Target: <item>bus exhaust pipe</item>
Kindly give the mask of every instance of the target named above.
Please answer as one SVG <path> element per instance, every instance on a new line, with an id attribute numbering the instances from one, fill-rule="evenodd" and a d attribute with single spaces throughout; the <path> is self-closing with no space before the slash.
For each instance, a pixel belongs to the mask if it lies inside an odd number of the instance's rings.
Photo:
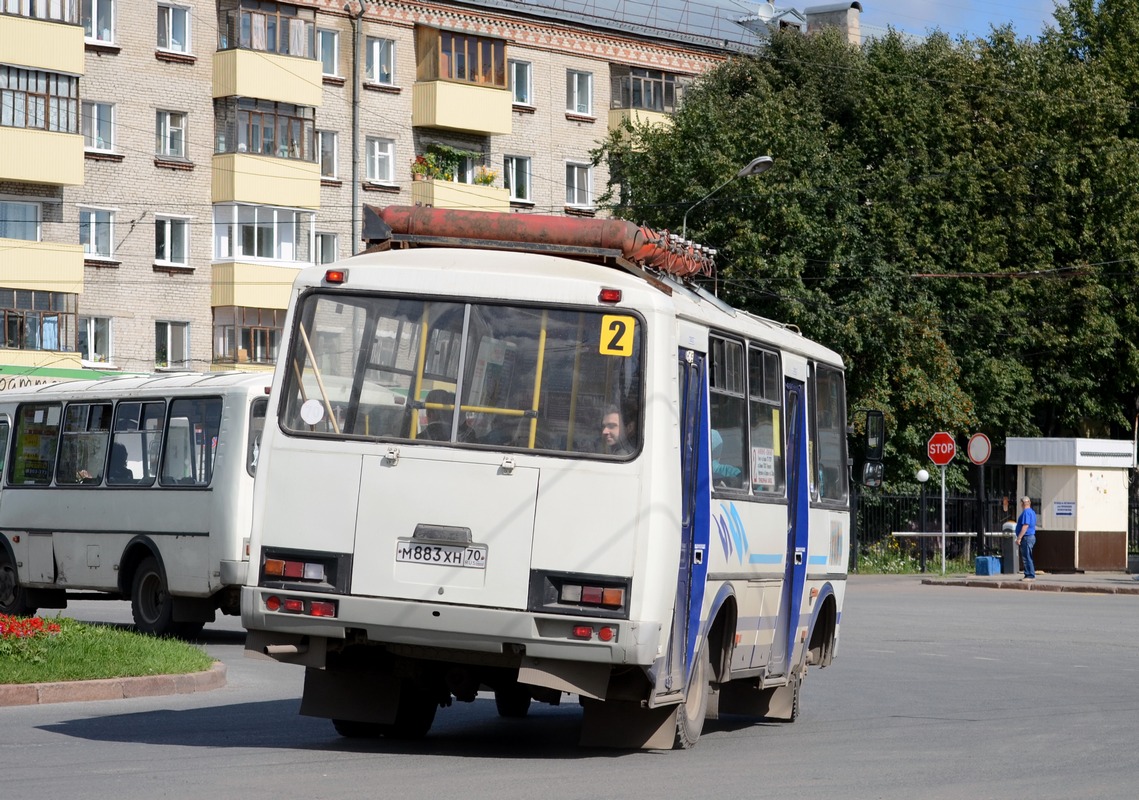
<path id="1" fill-rule="evenodd" d="M 270 656 L 293 655 L 304 654 L 308 652 L 308 644 L 299 644 L 277 645 L 266 645 L 263 649 L 264 654 Z"/>

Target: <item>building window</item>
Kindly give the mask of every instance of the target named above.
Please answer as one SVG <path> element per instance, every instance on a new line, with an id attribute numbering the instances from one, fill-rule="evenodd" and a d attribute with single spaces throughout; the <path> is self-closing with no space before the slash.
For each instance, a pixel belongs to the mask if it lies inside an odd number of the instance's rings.
<path id="1" fill-rule="evenodd" d="M 318 53 L 322 66 L 322 74 L 329 76 L 338 76 L 339 55 L 338 50 L 338 32 L 333 30 L 319 29 L 317 33 Z"/>
<path id="2" fill-rule="evenodd" d="M 0 201 L 0 238 L 30 241 L 40 241 L 40 205 L 36 203 L 9 201 Z"/>
<path id="3" fill-rule="evenodd" d="M 315 133 L 315 111 L 312 107 L 248 98 L 228 98 L 215 101 L 216 153 L 230 152 L 247 153 L 314 162 L 318 156 L 314 153 Z"/>
<path id="4" fill-rule="evenodd" d="M 591 204 L 591 168 L 589 164 L 567 163 L 566 168 L 566 205 L 588 208 Z"/>
<path id="5" fill-rule="evenodd" d="M 159 110 L 156 114 L 156 154 L 163 156 L 177 158 L 185 158 L 185 137 L 186 117 L 184 113 Z"/>
<path id="6" fill-rule="evenodd" d="M 188 8 L 165 4 L 158 4 L 157 48 L 164 50 L 185 53 L 190 53 L 190 12 Z"/>
<path id="7" fill-rule="evenodd" d="M 366 48 L 366 81 L 377 84 L 394 85 L 395 49 L 395 42 L 391 40 L 368 37 Z"/>
<path id="8" fill-rule="evenodd" d="M 338 257 L 337 248 L 337 238 L 336 234 L 328 233 L 316 233 L 316 264 L 321 265 L 332 263 L 336 261 Z"/>
<path id="9" fill-rule="evenodd" d="M 78 348 L 82 359 L 89 362 L 104 363 L 112 363 L 112 324 L 110 318 L 100 317 L 80 317 L 78 329 Z"/>
<path id="10" fill-rule="evenodd" d="M 155 262 L 184 266 L 188 264 L 188 220 L 182 218 L 160 217 L 156 217 L 155 228 Z"/>
<path id="11" fill-rule="evenodd" d="M 219 362 L 272 364 L 276 359 L 286 313 L 284 309 L 251 308 L 243 307 L 215 307 L 214 312 L 214 359 Z"/>
<path id="12" fill-rule="evenodd" d="M 506 41 L 431 28 L 418 28 L 417 33 L 417 51 L 431 54 L 419 60 L 417 71 L 418 80 L 427 81 L 440 79 L 473 83 L 506 89 L 508 85 L 506 62 Z"/>
<path id="13" fill-rule="evenodd" d="M 511 60 L 509 64 L 510 85 L 512 93 L 513 104 L 526 105 L 532 105 L 531 78 L 531 63 Z"/>
<path id="14" fill-rule="evenodd" d="M 303 215 L 311 218 L 311 213 L 266 206 L 240 205 L 216 205 L 214 209 L 214 259 L 248 258 L 295 262 L 312 262 L 308 250 L 309 241 L 302 224 Z"/>
<path id="15" fill-rule="evenodd" d="M 615 109 L 641 109 L 665 113 L 674 113 L 683 97 L 686 79 L 675 74 L 656 70 L 630 68 L 623 74 L 614 74 L 611 95 L 611 107 Z"/>
<path id="16" fill-rule="evenodd" d="M 155 367 L 160 368 L 176 368 L 185 369 L 189 367 L 189 347 L 188 323 L 157 321 L 155 325 Z"/>
<path id="17" fill-rule="evenodd" d="M 107 151 L 113 150 L 113 104 L 103 103 L 85 100 L 82 104 L 82 122 L 81 127 L 84 138 L 85 148 L 90 150 Z"/>
<path id="18" fill-rule="evenodd" d="M 366 179 L 371 182 L 384 182 L 388 183 L 393 182 L 394 140 L 368 137 L 366 141 Z"/>
<path id="19" fill-rule="evenodd" d="M 78 294 L 0 288 L 0 312 L 3 322 L 0 332 L 0 347 L 31 350 L 74 351 L 76 346 L 77 304 Z"/>
<path id="20" fill-rule="evenodd" d="M 509 192 L 510 200 L 528 202 L 532 200 L 530 188 L 530 159 L 526 157 L 510 156 L 505 156 L 503 178 L 505 187 Z"/>
<path id="21" fill-rule="evenodd" d="M 103 43 L 113 43 L 113 0 L 81 0 L 81 18 L 87 40 Z"/>
<path id="22" fill-rule="evenodd" d="M 322 178 L 337 179 L 337 133 L 332 131 L 318 131 L 320 174 Z"/>
<path id="23" fill-rule="evenodd" d="M 306 58 L 315 58 L 315 9 L 276 3 L 269 0 L 218 0 L 219 51 L 234 47 Z"/>
<path id="24" fill-rule="evenodd" d="M 37 129 L 67 133 L 78 133 L 79 127 L 78 78 L 45 71 L 21 69 L 16 67 L 0 66 L 0 125 L 19 128 Z"/>
<path id="25" fill-rule="evenodd" d="M 113 255 L 113 243 L 112 238 L 114 213 L 108 210 L 90 209 L 79 209 L 80 227 L 79 236 L 86 255 L 93 257 L 110 259 Z"/>
<path id="26" fill-rule="evenodd" d="M 585 115 L 592 115 L 592 73 L 573 70 L 567 70 L 567 86 L 566 109 L 569 113 Z"/>
<path id="27" fill-rule="evenodd" d="M 34 2 L 30 0 L 0 0 L 0 13 L 39 19 L 44 19 L 73 24 L 80 24 L 79 9 L 77 4 L 73 2 Z"/>

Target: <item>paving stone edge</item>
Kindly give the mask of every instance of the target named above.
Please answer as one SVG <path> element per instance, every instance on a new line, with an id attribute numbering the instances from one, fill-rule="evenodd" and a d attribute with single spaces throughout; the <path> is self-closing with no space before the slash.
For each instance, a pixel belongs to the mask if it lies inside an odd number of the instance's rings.
<path id="1" fill-rule="evenodd" d="M 1135 595 L 1139 595 L 1139 586 L 1117 586 L 1086 584 L 1071 584 L 1023 581 L 1019 579 L 1001 580 L 991 580 L 955 579 L 946 580 L 933 578 L 927 578 L 920 581 L 926 585 L 956 586 L 1054 592 Z"/>
<path id="2" fill-rule="evenodd" d="M 187 674 L 128 677 L 83 681 L 54 682 L 27 684 L 0 684 L 0 706 L 15 706 L 99 700 L 109 700 L 202 692 L 220 688 L 226 685 L 226 668 L 223 662 L 215 661 L 209 670 Z"/>

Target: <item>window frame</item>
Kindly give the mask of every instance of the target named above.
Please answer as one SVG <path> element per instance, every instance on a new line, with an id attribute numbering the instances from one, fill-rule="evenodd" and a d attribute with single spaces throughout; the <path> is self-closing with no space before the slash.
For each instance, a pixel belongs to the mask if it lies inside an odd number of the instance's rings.
<path id="1" fill-rule="evenodd" d="M 394 86 L 396 77 L 396 40 L 385 37 L 379 37 L 367 36 L 365 44 L 365 79 L 368 83 L 385 86 Z M 379 71 L 381 67 L 386 67 L 388 72 L 387 79 L 383 79 Z M 384 54 L 386 44 L 387 60 L 380 58 Z"/>
<path id="2" fill-rule="evenodd" d="M 504 155 L 503 168 L 503 185 L 508 191 L 511 202 L 533 203 L 532 186 L 532 158 L 527 156 Z M 516 191 L 518 182 L 517 178 L 519 165 L 524 165 L 523 179 L 521 183 L 524 190 L 521 194 Z"/>
<path id="3" fill-rule="evenodd" d="M 190 218 L 185 216 L 162 214 L 155 214 L 155 264 L 184 267 L 189 266 L 190 234 Z M 175 225 L 182 229 L 182 251 L 181 258 L 171 257 L 173 244 L 175 240 L 174 233 Z M 165 227 L 165 242 L 166 258 L 159 251 L 159 231 Z"/>
<path id="4" fill-rule="evenodd" d="M 192 53 L 192 7 L 170 2 L 159 2 L 157 10 L 158 35 L 156 39 L 156 47 L 159 51 L 183 54 L 187 55 Z M 179 48 L 172 45 L 174 41 L 173 30 L 174 20 L 177 13 L 184 15 L 183 26 L 185 41 Z M 167 44 L 162 45 L 162 35 L 166 36 Z M 164 27 L 163 25 L 163 11 L 167 11 Z"/>
<path id="5" fill-rule="evenodd" d="M 98 44 L 111 45 L 115 44 L 116 12 L 116 0 L 81 0 L 80 20 L 84 29 L 85 41 Z M 99 16 L 96 12 L 96 7 L 108 6 L 109 27 L 104 29 L 105 35 L 100 35 L 100 31 L 95 29 L 95 21 Z"/>
<path id="6" fill-rule="evenodd" d="M 0 198 L 0 238 L 4 238 L 19 241 L 29 241 L 38 242 L 42 241 L 43 217 L 42 203 L 34 201 Z M 25 236 L 9 236 L 4 234 L 15 232 L 7 226 L 14 226 L 18 224 L 22 226 L 29 224 L 24 220 L 16 221 L 15 217 L 10 215 L 10 208 L 13 206 L 27 207 L 33 210 L 34 219 L 34 236 L 30 238 Z"/>
<path id="7" fill-rule="evenodd" d="M 155 320 L 155 364 L 157 370 L 188 371 L 191 362 L 190 353 L 190 322 L 167 320 Z M 173 341 L 172 335 L 175 330 L 182 330 L 182 358 L 173 360 L 170 356 L 173 349 L 172 345 Z M 163 337 L 165 341 L 164 345 L 159 346 L 159 331 L 164 328 L 165 332 Z M 161 351 L 166 353 L 166 359 L 159 358 Z"/>
<path id="8" fill-rule="evenodd" d="M 115 104 L 92 100 L 82 100 L 81 105 L 81 117 L 80 126 L 84 139 L 85 150 L 95 152 L 114 152 L 115 138 Z M 108 132 L 108 136 L 104 146 L 97 146 L 98 137 L 94 134 L 97 127 L 101 128 L 105 122 Z M 91 126 L 86 125 L 89 119 L 93 120 Z"/>
<path id="9" fill-rule="evenodd" d="M 86 363 L 107 365 L 113 363 L 113 318 L 90 315 L 78 317 L 78 338 L 77 347 L 82 361 Z M 105 338 L 105 353 L 100 353 L 98 349 L 100 338 Z M 103 328 L 101 333 L 99 327 Z"/>
<path id="10" fill-rule="evenodd" d="M 156 109 L 155 141 L 155 154 L 162 158 L 187 160 L 186 149 L 188 113 L 184 112 L 161 109 Z M 178 152 L 170 146 L 171 136 L 176 133 L 180 133 Z M 181 125 L 173 125 L 174 117 L 181 117 Z"/>
<path id="11" fill-rule="evenodd" d="M 329 180 L 338 180 L 338 132 L 329 130 L 316 130 L 316 151 L 320 177 Z M 331 162 L 326 161 L 324 151 L 325 137 L 331 137 Z M 330 165 L 330 170 L 326 170 Z"/>
<path id="12" fill-rule="evenodd" d="M 566 207 L 588 209 L 593 207 L 593 184 L 592 165 L 587 162 L 566 161 Z M 585 184 L 584 189 L 578 184 L 577 179 L 584 174 L 585 178 Z M 583 191 L 585 196 L 585 202 L 581 202 L 580 197 Z M 571 185 L 571 170 L 573 170 L 574 181 Z M 573 193 L 573 200 L 570 196 L 571 189 Z"/>
<path id="13" fill-rule="evenodd" d="M 115 211 L 110 209 L 94 207 L 87 207 L 79 206 L 79 242 L 84 248 L 85 259 L 94 259 L 113 260 L 115 255 L 114 229 L 115 225 Z M 106 252 L 98 251 L 99 225 L 105 225 L 107 248 Z M 88 231 L 90 241 L 85 240 L 84 233 L 85 227 Z M 103 215 L 107 216 L 104 221 L 97 218 Z"/>
<path id="14" fill-rule="evenodd" d="M 366 179 L 368 183 L 394 185 L 395 140 L 390 138 L 375 136 L 367 136 L 365 142 Z M 386 143 L 387 171 L 386 177 L 380 177 L 378 173 L 381 162 L 380 147 Z"/>
<path id="15" fill-rule="evenodd" d="M 593 72 L 572 68 L 567 68 L 566 77 L 566 113 L 574 115 L 593 117 Z M 583 111 L 580 95 L 582 91 L 581 82 L 583 78 L 585 82 L 585 102 Z"/>
<path id="16" fill-rule="evenodd" d="M 322 68 L 322 76 L 327 77 L 340 77 L 339 68 L 339 31 L 333 29 L 323 28 L 317 28 L 316 36 L 317 54 L 317 59 L 321 62 Z M 332 71 L 330 72 L 325 69 L 327 65 L 325 62 L 325 43 L 324 38 L 326 34 L 331 38 L 332 50 Z"/>
<path id="17" fill-rule="evenodd" d="M 512 95 L 512 104 L 529 107 L 533 107 L 533 63 L 528 61 L 509 59 L 507 68 L 509 84 Z M 524 97 L 520 97 L 519 84 L 516 79 L 519 67 L 524 69 L 524 85 L 522 93 Z"/>
<path id="18" fill-rule="evenodd" d="M 5 87 L 0 90 L 0 125 L 13 128 L 75 134 L 80 132 L 80 102 L 77 76 L 63 74 L 47 70 L 34 69 L 0 64 L 0 83 Z"/>
<path id="19" fill-rule="evenodd" d="M 315 233 L 316 245 L 314 249 L 314 264 L 321 265 L 333 263 L 339 260 L 338 241 L 338 234 L 330 232 L 318 232 Z M 324 260 L 324 252 L 327 240 L 331 240 L 332 256 L 331 260 Z"/>

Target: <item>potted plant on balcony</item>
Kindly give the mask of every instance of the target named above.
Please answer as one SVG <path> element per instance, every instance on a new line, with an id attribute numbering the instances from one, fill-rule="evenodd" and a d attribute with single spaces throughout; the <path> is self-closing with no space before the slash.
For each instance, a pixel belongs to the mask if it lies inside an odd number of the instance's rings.
<path id="1" fill-rule="evenodd" d="M 411 161 L 411 172 L 413 179 L 417 181 L 440 177 L 441 172 L 436 155 L 429 151 L 417 156 Z"/>
<path id="2" fill-rule="evenodd" d="M 477 185 L 489 186 L 493 186 L 498 176 L 496 171 L 485 166 L 479 166 L 473 178 L 473 183 Z"/>

